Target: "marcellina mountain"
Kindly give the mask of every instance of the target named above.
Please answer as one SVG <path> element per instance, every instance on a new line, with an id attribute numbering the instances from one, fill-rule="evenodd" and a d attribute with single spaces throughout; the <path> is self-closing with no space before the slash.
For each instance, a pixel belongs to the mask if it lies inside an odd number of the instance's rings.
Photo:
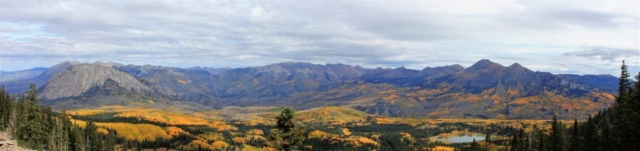
<path id="1" fill-rule="evenodd" d="M 30 83 L 36 84 L 42 102 L 57 109 L 89 108 L 104 105 L 129 105 L 137 103 L 162 103 L 191 108 L 219 109 L 229 106 L 291 106 L 298 109 L 304 109 L 329 105 L 347 107 L 378 115 L 400 117 L 453 118 L 501 118 L 505 119 L 540 118 L 551 118 L 554 114 L 560 117 L 586 117 L 610 106 L 614 103 L 613 93 L 617 88 L 615 84 L 618 79 L 610 75 L 556 75 L 545 72 L 532 71 L 516 63 L 509 66 L 505 66 L 483 59 L 467 68 L 457 65 L 425 68 L 421 70 L 407 69 L 403 67 L 393 69 L 387 68 L 368 69 L 363 67 L 340 64 L 280 63 L 263 66 L 231 69 L 227 68 L 221 69 L 201 67 L 184 68 L 144 65 L 126 65 L 109 62 L 84 63 L 66 62 L 47 68 L 41 68 L 12 72 L 3 72 L 3 75 L 23 75 L 18 78 L 0 77 L 0 82 L 10 93 L 20 93 L 26 91 Z"/>

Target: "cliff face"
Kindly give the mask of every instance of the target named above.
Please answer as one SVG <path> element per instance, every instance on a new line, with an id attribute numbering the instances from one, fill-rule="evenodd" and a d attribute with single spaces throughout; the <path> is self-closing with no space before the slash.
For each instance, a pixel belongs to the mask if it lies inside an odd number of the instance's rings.
<path id="1" fill-rule="evenodd" d="M 102 87 L 106 85 L 112 87 L 116 87 L 131 91 L 131 92 L 138 93 L 145 91 L 149 91 L 150 89 L 138 81 L 137 79 L 130 75 L 110 67 L 96 64 L 82 64 L 78 65 L 75 65 L 68 68 L 58 74 L 53 76 L 50 78 L 40 94 L 41 98 L 50 100 L 67 97 L 73 97 L 81 95 L 94 87 Z"/>

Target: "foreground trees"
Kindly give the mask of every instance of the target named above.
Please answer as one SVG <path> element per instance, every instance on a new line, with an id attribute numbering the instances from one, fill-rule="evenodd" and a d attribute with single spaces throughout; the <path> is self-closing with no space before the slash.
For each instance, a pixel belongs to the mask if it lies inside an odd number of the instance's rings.
<path id="1" fill-rule="evenodd" d="M 109 134 L 100 134 L 95 131 L 95 126 L 92 122 L 84 129 L 79 126 L 72 123 L 64 111 L 61 113 L 54 112 L 51 108 L 40 105 L 37 93 L 36 86 L 32 84 L 29 91 L 22 95 L 16 96 L 6 93 L 4 87 L 0 88 L 0 129 L 12 133 L 13 139 L 17 140 L 20 146 L 39 150 L 62 151 L 91 151 L 114 150 L 115 142 L 115 135 L 111 133 Z"/>
<path id="2" fill-rule="evenodd" d="M 539 135 L 533 138 L 532 143 L 521 143 L 521 134 L 512 134 L 514 135 L 510 150 L 536 150 L 540 151 L 545 150 L 557 151 L 580 150 L 586 151 L 609 150 L 640 150 L 639 146 L 640 142 L 640 82 L 640 73 L 634 77 L 636 82 L 631 82 L 627 67 L 623 61 L 619 83 L 618 95 L 616 98 L 616 104 L 600 112 L 594 116 L 589 116 L 586 122 L 580 123 L 575 119 L 572 127 L 568 127 L 560 122 L 554 117 L 552 124 L 550 133 L 546 134 L 542 132 L 532 133 L 529 135 Z M 540 144 L 535 146 L 531 144 Z"/>
<path id="3" fill-rule="evenodd" d="M 306 127 L 304 126 L 297 126 L 293 118 L 295 114 L 295 110 L 287 106 L 280 114 L 280 115 L 276 117 L 277 121 L 277 125 L 276 125 L 275 129 L 272 129 L 270 135 L 269 133 L 268 139 L 273 147 L 277 148 L 279 150 L 290 151 L 295 147 L 293 146 L 301 145 L 304 140 L 304 134 Z"/>

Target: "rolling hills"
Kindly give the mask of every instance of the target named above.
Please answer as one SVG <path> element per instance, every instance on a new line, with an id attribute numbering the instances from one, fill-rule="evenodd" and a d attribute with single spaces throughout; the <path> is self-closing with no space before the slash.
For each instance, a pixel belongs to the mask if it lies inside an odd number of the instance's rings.
<path id="1" fill-rule="evenodd" d="M 7 92 L 18 93 L 24 91 L 30 82 L 39 85 L 40 97 L 43 102 L 57 109 L 92 108 L 107 105 L 125 105 L 150 103 L 167 104 L 188 110 L 219 109 L 230 106 L 290 106 L 300 109 L 308 109 L 330 105 L 347 107 L 371 114 L 399 117 L 418 117 L 439 118 L 462 117 L 510 119 L 549 118 L 555 114 L 564 117 L 583 117 L 594 113 L 613 104 L 615 87 L 603 81 L 616 81 L 617 77 L 598 75 L 556 75 L 546 72 L 532 71 L 517 63 L 505 66 L 483 59 L 467 68 L 457 65 L 437 67 L 427 67 L 421 70 L 403 68 L 381 68 L 369 69 L 358 66 L 339 64 L 317 65 L 319 64 L 286 62 L 263 66 L 231 69 L 197 68 L 181 68 L 145 65 L 141 66 L 99 62 L 88 64 L 66 62 L 41 71 L 40 75 L 25 79 L 19 79 L 0 82 L 7 87 Z"/>

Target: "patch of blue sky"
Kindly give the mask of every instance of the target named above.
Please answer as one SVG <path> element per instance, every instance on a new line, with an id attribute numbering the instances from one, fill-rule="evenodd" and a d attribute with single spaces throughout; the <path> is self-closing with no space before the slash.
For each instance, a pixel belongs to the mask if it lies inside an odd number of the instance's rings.
<path id="1" fill-rule="evenodd" d="M 11 41 L 20 42 L 27 42 L 33 39 L 37 38 L 56 37 L 60 37 L 56 34 L 52 33 L 43 30 L 44 24 L 37 23 L 19 22 L 0 22 L 0 38 Z"/>

